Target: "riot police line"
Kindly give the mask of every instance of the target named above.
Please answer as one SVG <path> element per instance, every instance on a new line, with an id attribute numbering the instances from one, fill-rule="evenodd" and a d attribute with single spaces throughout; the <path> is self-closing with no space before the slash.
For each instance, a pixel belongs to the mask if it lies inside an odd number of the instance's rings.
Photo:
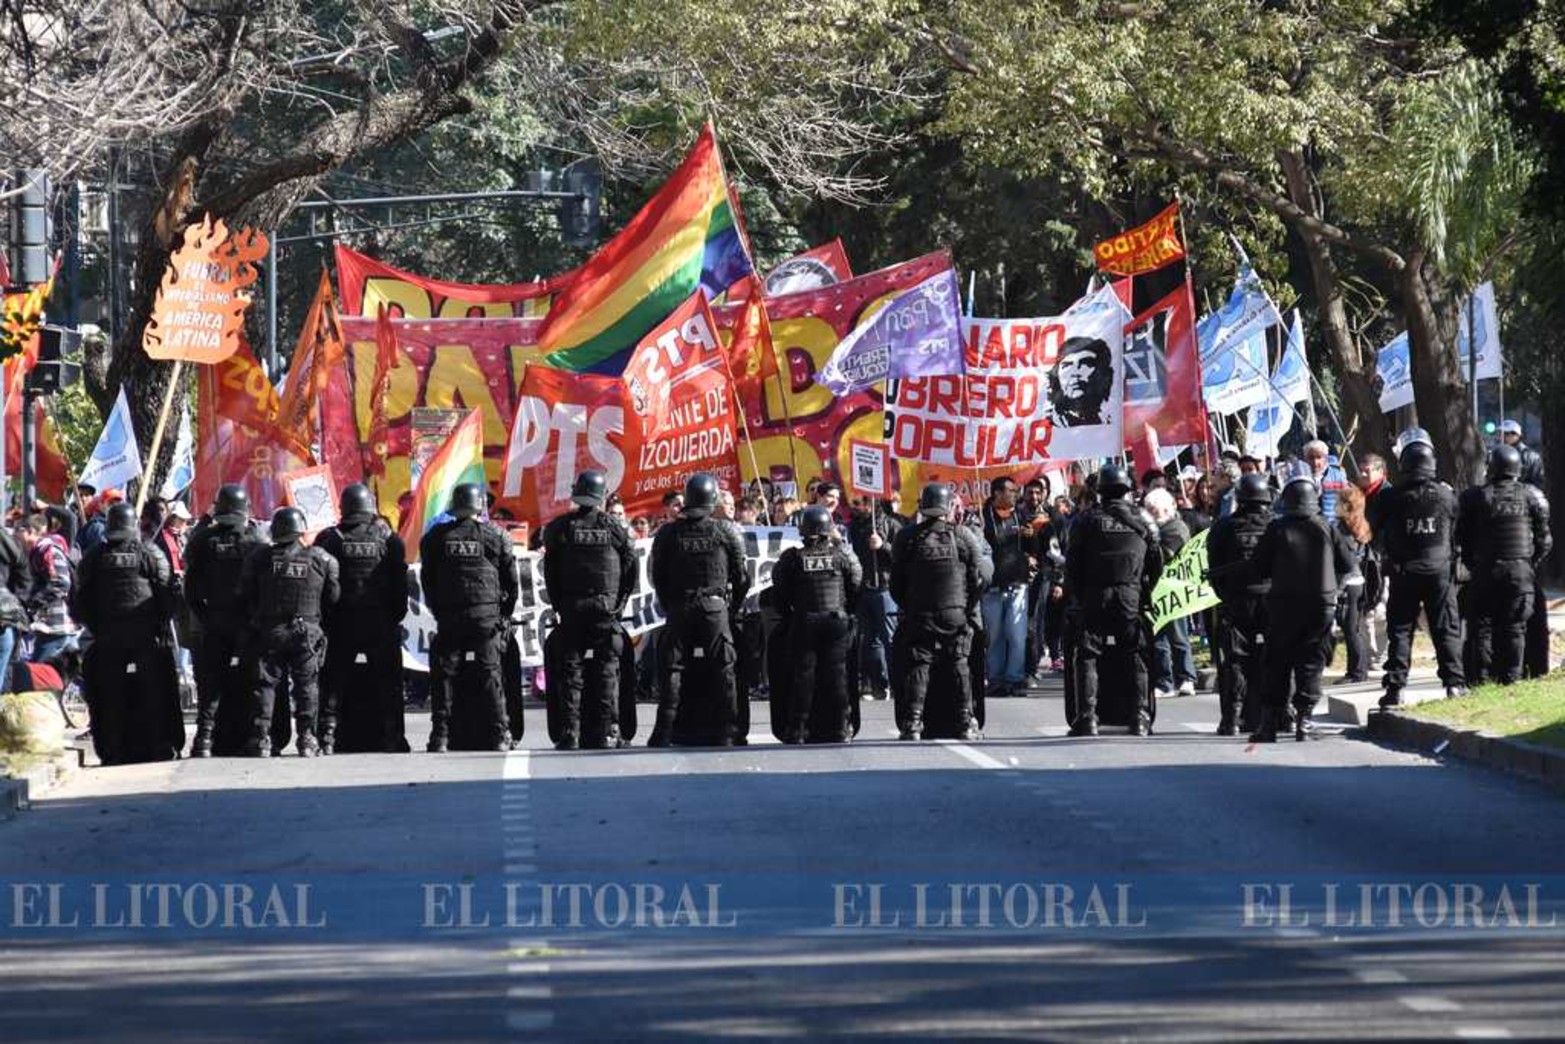
<path id="1" fill-rule="evenodd" d="M 521 665 L 547 665 L 549 738 L 561 749 L 621 747 L 637 733 L 630 620 L 644 632 L 664 613 L 655 641 L 657 712 L 648 745 L 741 745 L 749 734 L 748 691 L 741 691 L 739 640 L 747 599 L 770 578 L 774 624 L 764 634 L 773 733 L 785 743 L 848 742 L 858 733 L 857 603 L 867 587 L 858 556 L 845 546 L 828 509 L 814 504 L 800 514 L 797 546 L 779 529 L 745 536 L 733 522 L 712 516 L 720 493 L 710 475 L 690 478 L 682 512 L 641 549 L 605 510 L 605 477 L 585 471 L 573 487 L 574 509 L 544 528 L 541 556 L 518 554 L 508 535 L 484 518 L 484 490 L 458 486 L 445 517 L 422 537 L 417 601 L 435 624 L 408 628 L 430 667 L 431 749 L 508 750 L 521 735 Z M 195 662 L 199 699 L 193 756 L 275 754 L 294 732 L 298 754 L 406 750 L 401 673 L 410 573 L 405 550 L 362 485 L 343 490 L 341 522 L 305 545 L 303 515 L 288 507 L 275 513 L 267 540 L 251 527 L 244 490 L 227 485 L 189 542 L 185 596 L 199 628 Z M 1417 617 L 1427 617 L 1448 696 L 1463 695 L 1470 679 L 1516 680 L 1537 587 L 1536 568 L 1550 550 L 1547 501 L 1522 476 L 1521 454 L 1504 444 L 1490 453 L 1488 482 L 1458 496 L 1437 478 L 1429 437 L 1415 428 L 1400 440 L 1400 484 L 1378 488 L 1368 505 L 1376 552 L 1390 581 L 1384 707 L 1400 703 Z M 1286 477 L 1278 494 L 1263 474 L 1241 475 L 1209 539 L 1209 579 L 1220 598 L 1215 635 L 1223 734 L 1272 743 L 1286 730 L 1305 740 L 1328 657 L 1339 590 L 1364 582 L 1363 557 L 1321 514 L 1319 485 L 1307 471 Z M 901 739 L 978 738 L 984 717 L 982 594 L 993 572 L 981 535 L 960 520 L 950 486 L 932 483 L 920 493 L 917 521 L 895 531 L 885 586 L 898 612 L 887 677 Z M 1126 469 L 1110 464 L 1089 480 L 1088 504 L 1073 524 L 1062 577 L 1065 709 L 1072 736 L 1093 736 L 1106 724 L 1149 735 L 1157 712 L 1148 677 L 1147 601 L 1163 565 L 1155 528 L 1134 500 Z M 118 504 L 108 515 L 108 540 L 84 559 L 71 608 L 94 635 L 82 670 L 96 745 L 105 764 L 177 757 L 185 734 L 166 634 L 176 595 L 166 564 L 141 544 L 130 508 Z"/>

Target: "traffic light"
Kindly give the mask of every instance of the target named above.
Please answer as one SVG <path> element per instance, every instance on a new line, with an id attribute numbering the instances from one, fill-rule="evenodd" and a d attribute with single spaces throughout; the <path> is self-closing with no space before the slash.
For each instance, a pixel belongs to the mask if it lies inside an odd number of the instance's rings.
<path id="1" fill-rule="evenodd" d="M 26 390 L 36 394 L 48 394 L 56 392 L 80 380 L 80 363 L 64 358 L 68 354 L 79 354 L 82 338 L 78 331 L 55 326 L 45 326 L 40 332 L 38 361 L 26 377 Z"/>
<path id="2" fill-rule="evenodd" d="M 585 158 L 574 163 L 564 171 L 562 190 L 573 194 L 571 198 L 561 200 L 559 218 L 563 237 L 566 243 L 573 246 L 590 246 L 595 244 L 599 235 L 601 214 L 602 176 L 601 169 L 595 159 Z"/>
<path id="3" fill-rule="evenodd" d="M 49 251 L 49 205 L 50 185 L 47 171 L 40 169 L 26 169 L 15 172 L 12 187 L 19 190 L 10 199 L 9 222 L 9 265 L 13 287 L 24 287 L 44 283 L 50 278 Z"/>

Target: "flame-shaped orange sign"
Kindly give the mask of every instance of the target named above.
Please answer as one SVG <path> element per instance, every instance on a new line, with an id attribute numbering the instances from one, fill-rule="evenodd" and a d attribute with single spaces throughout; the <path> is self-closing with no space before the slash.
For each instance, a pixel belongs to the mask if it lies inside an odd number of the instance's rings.
<path id="1" fill-rule="evenodd" d="M 224 222 L 208 215 L 185 230 L 182 246 L 174 252 L 157 292 L 152 315 L 144 331 L 144 347 L 150 358 L 215 364 L 228 358 L 239 348 L 245 313 L 252 300 L 246 290 L 260 275 L 255 263 L 267 254 L 268 242 L 264 234 L 252 229 L 240 229 L 230 234 Z"/>

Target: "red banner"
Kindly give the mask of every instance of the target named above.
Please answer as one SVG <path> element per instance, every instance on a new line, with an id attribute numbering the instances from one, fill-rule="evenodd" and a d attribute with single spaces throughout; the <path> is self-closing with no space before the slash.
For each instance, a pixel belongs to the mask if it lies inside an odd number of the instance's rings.
<path id="1" fill-rule="evenodd" d="M 405 272 L 339 244 L 335 248 L 339 295 L 345 316 L 375 317 L 378 305 L 384 304 L 395 319 L 443 319 L 517 317 L 542 318 L 549 308 L 550 295 L 573 274 L 569 272 L 541 281 L 512 284 L 469 284 L 443 281 Z"/>
<path id="2" fill-rule="evenodd" d="M 698 290 L 635 347 L 623 377 L 630 470 L 619 490 L 630 515 L 659 511 L 663 494 L 683 487 L 686 480 L 696 472 L 710 473 L 725 488 L 737 492 L 740 482 L 736 446 L 738 437 L 735 404 L 725 356 L 703 293 Z"/>
<path id="3" fill-rule="evenodd" d="M 1127 325 L 1125 351 L 1124 437 L 1127 447 L 1142 439 L 1146 428 L 1154 429 L 1163 446 L 1204 440 L 1200 370 L 1193 305 L 1188 285 L 1182 285 Z"/>
<path id="4" fill-rule="evenodd" d="M 536 524 L 571 510 L 570 491 L 575 475 L 588 468 L 604 471 L 609 489 L 621 488 L 627 471 L 624 444 L 625 417 L 623 385 L 620 379 L 582 374 L 537 365 L 526 367 L 512 429 L 500 498 L 520 516 Z"/>
<path id="5" fill-rule="evenodd" d="M 198 368 L 198 382 L 196 474 L 192 496 L 196 505 L 211 505 L 220 485 L 235 482 L 246 487 L 255 517 L 265 518 L 287 501 L 282 475 L 314 464 L 305 450 L 293 446 L 276 425 L 278 398 L 274 388 L 247 346 L 242 344 L 237 352 L 222 362 Z"/>
<path id="6" fill-rule="evenodd" d="M 1186 256 L 1178 229 L 1179 205 L 1176 201 L 1146 223 L 1096 244 L 1094 251 L 1099 270 L 1119 276 L 1137 276 L 1152 272 Z"/>

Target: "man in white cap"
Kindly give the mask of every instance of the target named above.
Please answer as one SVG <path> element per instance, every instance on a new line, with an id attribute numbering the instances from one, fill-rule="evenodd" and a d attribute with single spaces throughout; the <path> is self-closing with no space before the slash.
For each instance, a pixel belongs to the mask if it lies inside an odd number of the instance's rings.
<path id="1" fill-rule="evenodd" d="M 1515 448 L 1521 456 L 1522 460 L 1521 480 L 1543 491 L 1545 483 L 1544 466 L 1541 454 L 1524 442 L 1520 423 L 1513 419 L 1506 419 L 1501 422 L 1500 433 L 1504 443 Z"/>

